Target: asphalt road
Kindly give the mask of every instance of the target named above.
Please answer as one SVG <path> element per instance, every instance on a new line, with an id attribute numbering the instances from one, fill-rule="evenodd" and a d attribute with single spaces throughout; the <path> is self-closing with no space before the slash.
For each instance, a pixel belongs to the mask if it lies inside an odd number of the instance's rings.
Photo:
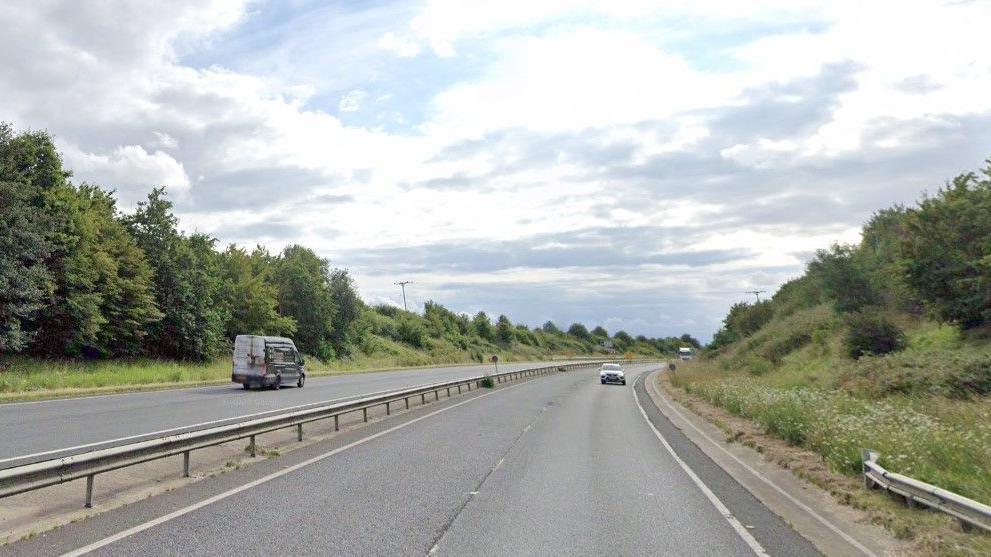
<path id="1" fill-rule="evenodd" d="M 755 548 L 776 555 L 818 555 L 810 545 L 724 473 L 666 421 L 641 392 L 646 418 L 634 399 L 634 386 L 600 386 L 594 371 L 574 371 L 456 398 L 406 413 L 322 443 L 59 529 L 49 534 L 0 549 L 0 554 L 55 554 L 88 546 L 94 555 L 626 555 L 755 555 Z M 742 536 L 659 440 L 647 418 L 713 494 L 746 528 Z"/>
<path id="2" fill-rule="evenodd" d="M 456 366 L 410 370 L 308 378 L 304 389 L 291 387 L 278 390 L 243 390 L 238 384 L 148 392 L 21 403 L 0 404 L 0 469 L 30 462 L 118 444 L 120 439 L 132 442 L 165 430 L 190 429 L 190 425 L 221 420 L 215 425 L 251 414 L 280 410 L 289 407 L 333 400 L 345 400 L 378 392 L 481 375 L 489 366 Z M 499 371 L 508 371 L 543 365 L 529 364 L 500 364 Z M 85 449 L 61 450 L 81 446 Z"/>

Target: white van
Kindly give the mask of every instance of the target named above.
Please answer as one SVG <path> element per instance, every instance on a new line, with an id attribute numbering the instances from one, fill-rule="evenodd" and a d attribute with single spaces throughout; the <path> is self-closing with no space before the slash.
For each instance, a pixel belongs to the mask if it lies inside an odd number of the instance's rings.
<path id="1" fill-rule="evenodd" d="M 680 359 L 685 361 L 693 359 L 693 350 L 689 347 L 680 347 L 678 350 L 678 354 Z"/>
<path id="2" fill-rule="evenodd" d="M 277 389 L 284 385 L 295 383 L 300 389 L 304 386 L 306 375 L 303 358 L 290 338 L 254 335 L 238 335 L 235 339 L 232 368 L 232 381 L 243 385 L 246 390 L 252 387 L 271 387 Z"/>

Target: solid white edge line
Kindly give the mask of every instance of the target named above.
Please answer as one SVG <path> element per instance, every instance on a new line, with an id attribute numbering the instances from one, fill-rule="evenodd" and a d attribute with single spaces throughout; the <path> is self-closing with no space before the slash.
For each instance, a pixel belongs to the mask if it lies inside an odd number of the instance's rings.
<path id="1" fill-rule="evenodd" d="M 642 416 L 660 442 L 673 458 L 736 532 L 758 557 L 771 557 L 760 544 L 701 479 L 676 453 L 673 448 L 649 419 L 637 395 L 634 382 L 633 398 Z M 653 373 L 648 371 L 640 375 L 637 379 L 641 379 Z"/>
<path id="2" fill-rule="evenodd" d="M 530 380 L 518 384 L 503 388 L 459 402 L 363 438 L 328 452 L 288 467 L 225 492 L 213 496 L 204 500 L 117 533 L 77 549 L 64 553 L 60 557 L 76 557 L 84 555 L 110 544 L 179 517 L 257 486 L 338 454 L 342 452 L 441 413 L 478 400 L 496 394 L 529 384 Z"/>
<path id="3" fill-rule="evenodd" d="M 851 545 L 870 557 L 880 557 L 854 538 L 790 494 L 776 484 L 723 447 L 690 421 L 662 395 L 653 387 L 654 392 L 659 394 L 662 401 L 686 423 L 712 444 L 739 464 L 752 474 L 761 480 L 802 510 L 807 513 Z M 645 385 L 648 389 L 653 388 L 651 384 L 645 380 Z"/>

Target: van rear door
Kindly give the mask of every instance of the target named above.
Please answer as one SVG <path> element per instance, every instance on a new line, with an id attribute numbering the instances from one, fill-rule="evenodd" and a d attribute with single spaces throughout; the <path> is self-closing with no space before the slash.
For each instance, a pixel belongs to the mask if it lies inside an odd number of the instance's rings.
<path id="1" fill-rule="evenodd" d="M 265 366 L 265 343 L 263 337 L 252 335 L 238 335 L 235 339 L 233 355 L 232 377 L 236 382 L 243 383 L 245 379 L 250 378 L 252 382 L 256 382 Z"/>
<path id="2" fill-rule="evenodd" d="M 294 347 L 288 344 L 269 344 L 267 347 L 267 358 L 269 365 L 269 374 L 280 374 L 282 378 L 282 384 L 288 384 L 297 381 L 298 377 L 298 368 L 296 362 L 296 351 Z"/>

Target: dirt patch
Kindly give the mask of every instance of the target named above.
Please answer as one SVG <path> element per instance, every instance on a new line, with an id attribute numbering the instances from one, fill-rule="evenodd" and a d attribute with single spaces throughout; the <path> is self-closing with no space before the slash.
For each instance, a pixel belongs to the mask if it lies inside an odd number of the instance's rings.
<path id="1" fill-rule="evenodd" d="M 902 501 L 881 492 L 865 490 L 861 479 L 841 474 L 830 469 L 822 457 L 816 453 L 790 444 L 765 432 L 759 424 L 733 414 L 673 385 L 668 374 L 658 374 L 657 385 L 669 396 L 719 428 L 724 433 L 726 442 L 740 443 L 761 453 L 766 459 L 826 491 L 838 502 L 856 509 L 862 515 L 858 520 L 881 526 L 908 549 L 905 554 L 925 556 L 980 556 L 991 555 L 991 536 L 982 533 L 964 532 L 957 521 L 944 514 L 931 511 L 906 509 Z"/>

